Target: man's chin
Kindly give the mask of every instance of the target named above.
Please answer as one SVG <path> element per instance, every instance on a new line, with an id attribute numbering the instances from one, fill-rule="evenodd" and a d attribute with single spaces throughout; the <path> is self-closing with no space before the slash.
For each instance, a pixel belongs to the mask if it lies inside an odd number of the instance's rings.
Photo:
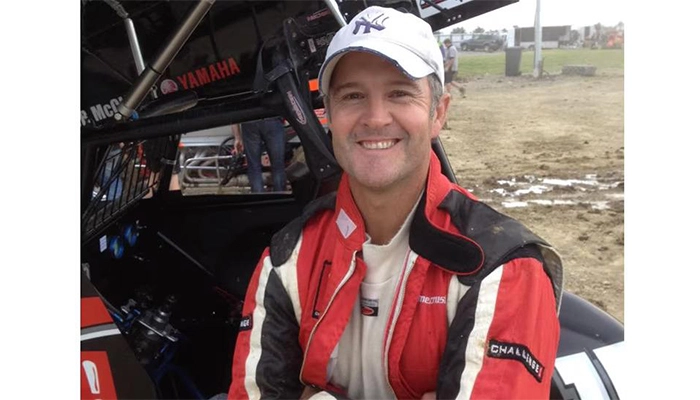
<path id="1" fill-rule="evenodd" d="M 351 183 L 364 189 L 372 191 L 380 192 L 388 189 L 394 186 L 398 180 L 396 176 L 384 173 L 382 175 L 369 171 L 364 171 L 359 174 L 351 174 Z"/>

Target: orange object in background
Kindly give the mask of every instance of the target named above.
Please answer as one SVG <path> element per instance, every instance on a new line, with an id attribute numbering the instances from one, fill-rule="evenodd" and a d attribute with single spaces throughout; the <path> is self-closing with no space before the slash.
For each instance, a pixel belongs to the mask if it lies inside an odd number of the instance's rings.
<path id="1" fill-rule="evenodd" d="M 312 92 L 314 91 L 318 91 L 319 90 L 318 79 L 314 79 L 309 81 L 309 87 Z"/>
<path id="2" fill-rule="evenodd" d="M 609 48 L 622 48 L 624 44 L 624 36 L 621 34 L 617 32 L 613 32 L 609 34 L 607 44 L 606 42 L 606 47 Z"/>

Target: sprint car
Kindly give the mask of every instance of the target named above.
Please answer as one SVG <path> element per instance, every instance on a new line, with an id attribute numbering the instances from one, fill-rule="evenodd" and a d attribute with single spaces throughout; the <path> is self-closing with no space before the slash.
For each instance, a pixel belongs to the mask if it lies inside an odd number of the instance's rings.
<path id="1" fill-rule="evenodd" d="M 149 1 L 81 0 L 81 397 L 86 399 L 129 398 L 213 398 L 225 394 L 230 384 L 232 354 L 241 320 L 241 307 L 248 281 L 260 255 L 274 233 L 297 216 L 308 202 L 335 189 L 340 172 L 332 151 L 315 79 L 333 33 L 364 7 L 379 3 L 419 15 L 437 30 L 505 6 L 517 0 L 309 1 Z M 624 346 L 624 325 L 586 301 L 566 292 L 560 310 L 561 338 L 550 397 L 560 399 L 617 399 L 624 391 L 619 362 Z M 287 192 L 250 193 L 246 186 L 244 161 L 232 149 L 229 129 L 236 124 L 268 117 L 282 117 L 291 131 L 287 145 Z M 456 180 L 439 139 L 432 144 L 448 179 Z"/>

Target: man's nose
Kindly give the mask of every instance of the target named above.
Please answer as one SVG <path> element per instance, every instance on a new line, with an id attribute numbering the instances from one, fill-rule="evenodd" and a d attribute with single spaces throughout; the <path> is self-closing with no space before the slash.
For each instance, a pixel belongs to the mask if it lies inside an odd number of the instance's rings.
<path id="1" fill-rule="evenodd" d="M 366 108 L 363 114 L 363 125 L 364 125 L 371 129 L 375 129 L 384 127 L 388 125 L 393 121 L 393 117 L 391 113 L 390 106 L 384 98 L 377 96 L 375 97 L 370 97 L 369 101 L 366 104 Z"/>

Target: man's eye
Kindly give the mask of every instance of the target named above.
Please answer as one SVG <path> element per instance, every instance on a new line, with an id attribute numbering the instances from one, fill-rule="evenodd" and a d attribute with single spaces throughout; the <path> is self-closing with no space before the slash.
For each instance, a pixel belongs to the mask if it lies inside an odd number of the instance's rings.
<path id="1" fill-rule="evenodd" d="M 403 97 L 408 96 L 411 94 L 406 91 L 400 90 L 394 90 L 396 91 L 392 91 L 390 95 L 392 97 Z"/>
<path id="2" fill-rule="evenodd" d="M 349 93 L 342 96 L 342 99 L 345 100 L 354 100 L 361 99 L 363 94 L 355 92 L 353 93 Z"/>

